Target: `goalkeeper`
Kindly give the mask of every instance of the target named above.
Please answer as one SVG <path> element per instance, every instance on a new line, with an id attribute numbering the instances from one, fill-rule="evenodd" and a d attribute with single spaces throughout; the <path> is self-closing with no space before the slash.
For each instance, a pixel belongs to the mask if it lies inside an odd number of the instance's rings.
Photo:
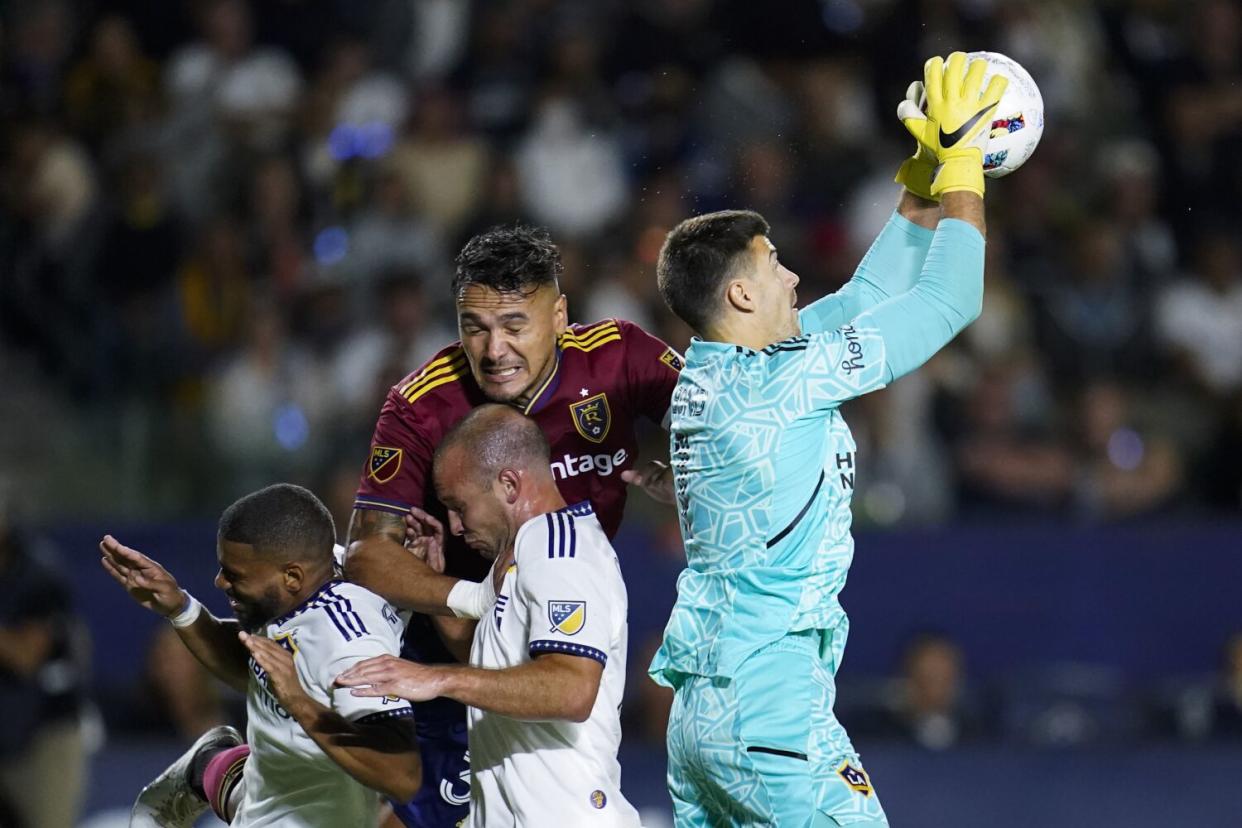
<path id="1" fill-rule="evenodd" d="M 697 332 L 673 396 L 671 434 L 675 489 L 688 566 L 678 580 L 678 599 L 650 671 L 655 681 L 676 689 L 668 733 L 669 783 L 678 825 L 881 826 L 888 824 L 869 777 L 831 708 L 849 623 L 838 599 L 854 552 L 849 523 L 856 446 L 837 407 L 916 369 L 980 314 L 984 259 L 982 148 L 1006 81 L 996 77 L 983 89 L 984 64 L 958 53 L 926 62 L 924 83 L 912 85 L 897 114 L 918 141 L 918 151 L 897 173 L 905 189 L 898 208 L 845 288 L 799 312 L 795 306 L 798 277 L 780 264 L 765 221 L 752 211 L 726 211 L 686 219 L 668 235 L 658 262 L 659 289 L 671 309 Z"/>

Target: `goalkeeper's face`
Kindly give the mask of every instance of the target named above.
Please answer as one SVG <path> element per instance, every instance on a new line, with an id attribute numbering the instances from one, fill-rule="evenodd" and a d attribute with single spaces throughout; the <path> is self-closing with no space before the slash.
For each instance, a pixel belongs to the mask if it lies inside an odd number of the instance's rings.
<path id="1" fill-rule="evenodd" d="M 755 267 L 750 277 L 754 293 L 754 311 L 756 324 L 761 326 L 765 339 L 772 343 L 797 335 L 801 332 L 797 309 L 796 289 L 800 278 L 780 262 L 776 248 L 766 236 L 755 236 L 751 243 L 750 252 Z"/>

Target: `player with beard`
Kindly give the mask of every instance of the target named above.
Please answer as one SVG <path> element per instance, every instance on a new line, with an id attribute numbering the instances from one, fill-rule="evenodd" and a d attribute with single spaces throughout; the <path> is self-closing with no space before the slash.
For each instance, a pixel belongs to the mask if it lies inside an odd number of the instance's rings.
<path id="1" fill-rule="evenodd" d="M 386 699 L 360 699 L 332 685 L 341 670 L 367 659 L 399 651 L 401 623 L 396 611 L 378 596 L 340 578 L 334 559 L 335 528 L 326 507 L 307 489 L 280 483 L 241 498 L 222 514 L 218 530 L 216 586 L 227 595 L 236 620 L 217 619 L 179 586 L 175 578 L 156 561 L 106 535 L 100 545 L 103 567 L 142 606 L 169 619 L 188 649 L 218 678 L 247 695 L 247 745 L 232 727 L 213 728 L 137 797 L 130 826 L 188 827 L 209 806 L 231 826 L 303 828 L 377 824 L 380 802 L 375 790 L 397 800 L 409 799 L 422 783 L 422 765 L 408 703 Z"/>

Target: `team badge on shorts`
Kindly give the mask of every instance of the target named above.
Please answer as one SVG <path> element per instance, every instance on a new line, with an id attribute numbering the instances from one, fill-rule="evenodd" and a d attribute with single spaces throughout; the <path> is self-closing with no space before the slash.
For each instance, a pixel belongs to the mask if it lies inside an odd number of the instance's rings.
<path id="1" fill-rule="evenodd" d="M 675 350 L 669 348 L 659 357 L 660 361 L 675 371 L 680 372 L 684 366 L 684 360 Z"/>
<path id="2" fill-rule="evenodd" d="M 402 449 L 376 445 L 372 447 L 368 465 L 368 476 L 378 483 L 385 483 L 392 479 L 400 469 L 403 453 Z"/>
<path id="3" fill-rule="evenodd" d="M 608 401 L 605 393 L 601 393 L 573 403 L 569 406 L 575 427 L 582 436 L 595 443 L 601 443 L 607 435 L 610 427 L 611 416 Z"/>
<path id="4" fill-rule="evenodd" d="M 589 799 L 592 806 L 597 809 L 603 809 L 607 803 L 607 799 L 606 794 L 602 791 L 597 789 L 591 793 Z"/>
<path id="5" fill-rule="evenodd" d="M 549 620 L 552 626 L 550 631 L 572 636 L 583 628 L 585 621 L 585 601 L 550 601 L 548 605 Z"/>
<path id="6" fill-rule="evenodd" d="M 861 794 L 865 797 L 870 797 L 874 791 L 868 775 L 863 769 L 853 767 L 847 759 L 836 771 L 849 788 Z"/>

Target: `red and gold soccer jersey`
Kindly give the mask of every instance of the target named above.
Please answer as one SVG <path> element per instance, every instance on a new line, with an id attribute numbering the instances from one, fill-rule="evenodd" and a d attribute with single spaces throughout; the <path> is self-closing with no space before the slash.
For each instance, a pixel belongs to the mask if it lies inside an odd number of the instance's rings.
<path id="1" fill-rule="evenodd" d="M 618 530 L 627 496 L 627 484 L 621 480 L 620 471 L 633 467 L 638 450 L 635 426 L 640 416 L 664 426 L 672 393 L 683 359 L 669 346 L 628 321 L 607 320 L 590 325 L 573 325 L 560 337 L 557 367 L 524 411 L 539 424 L 551 447 L 552 470 L 565 501 L 573 503 L 589 500 L 610 539 Z M 473 408 L 488 402 L 474 381 L 460 342 L 446 348 L 390 390 L 376 426 L 354 507 L 404 514 L 412 504 L 443 517 L 444 511 L 436 499 L 430 470 L 434 452 L 443 436 Z M 460 572 L 453 559 L 463 562 L 458 539 L 446 537 L 450 567 Z"/>

